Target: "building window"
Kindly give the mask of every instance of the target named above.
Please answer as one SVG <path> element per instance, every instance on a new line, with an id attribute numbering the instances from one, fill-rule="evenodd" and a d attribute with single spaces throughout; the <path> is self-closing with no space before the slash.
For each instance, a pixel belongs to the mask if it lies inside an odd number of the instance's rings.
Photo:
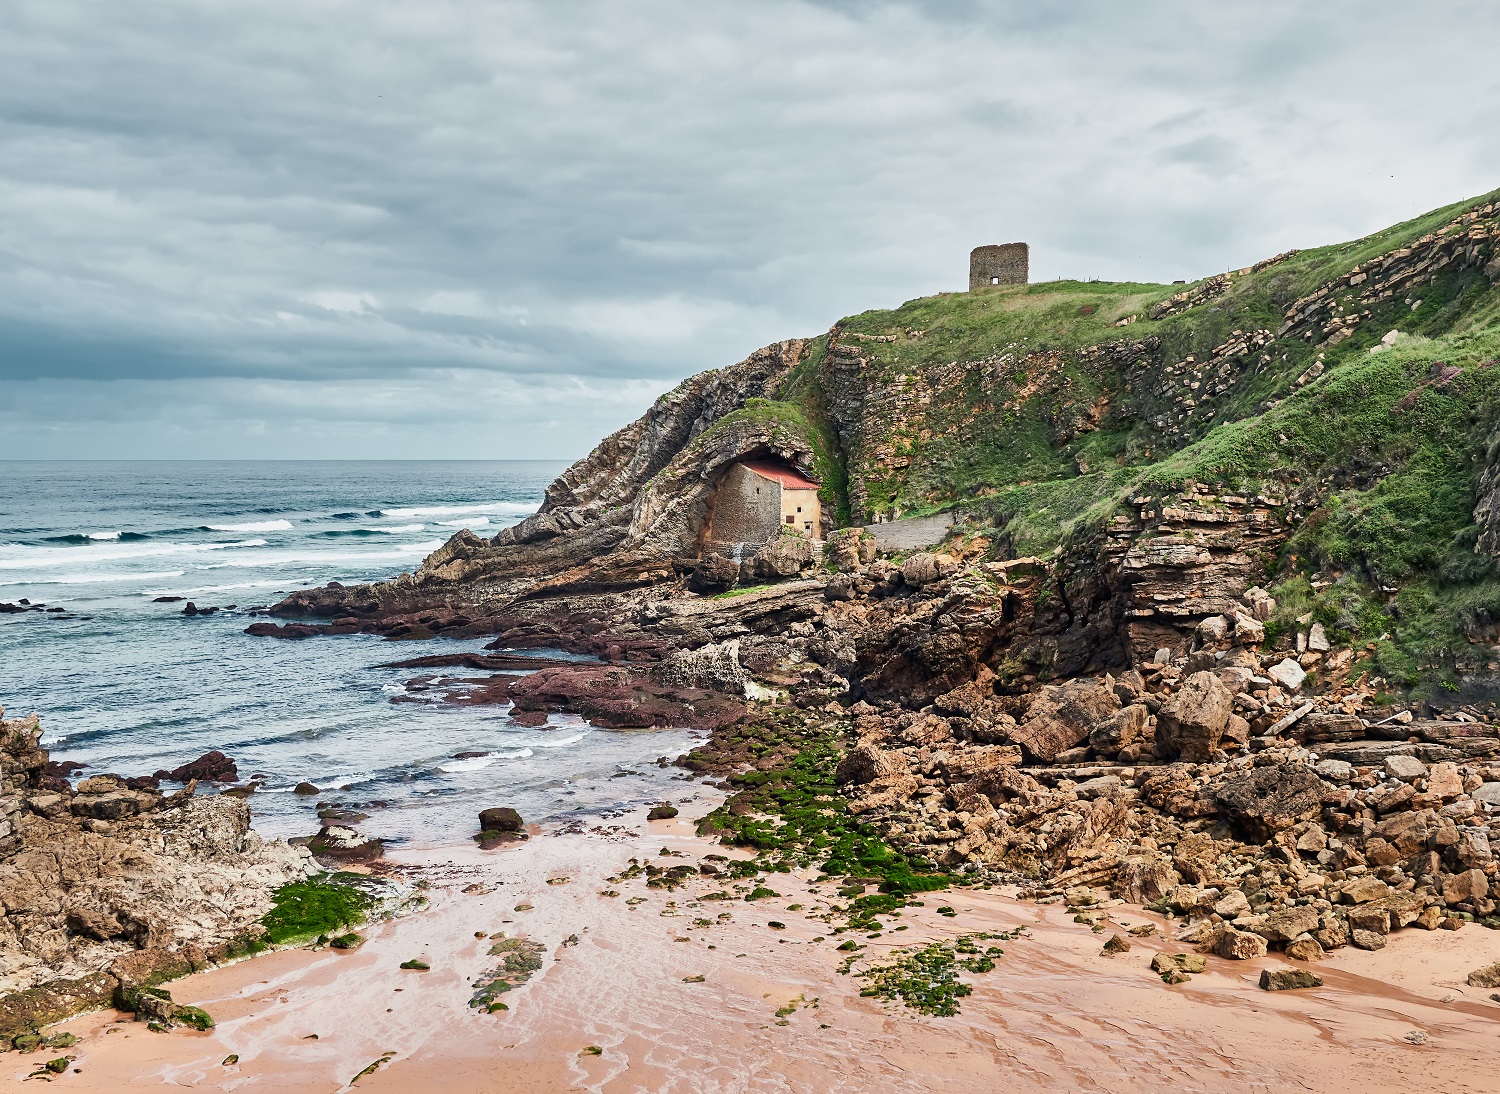
<path id="1" fill-rule="evenodd" d="M 802 512 L 802 508 L 803 507 L 799 506 L 795 508 L 797 513 L 801 513 Z"/>
<path id="2" fill-rule="evenodd" d="M 794 516 L 788 514 L 785 518 L 785 523 L 790 524 L 794 524 L 795 520 Z"/>

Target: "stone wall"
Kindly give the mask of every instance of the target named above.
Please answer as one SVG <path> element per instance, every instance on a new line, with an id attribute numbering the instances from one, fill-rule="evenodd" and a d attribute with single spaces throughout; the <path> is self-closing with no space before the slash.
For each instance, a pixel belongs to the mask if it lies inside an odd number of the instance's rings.
<path id="1" fill-rule="evenodd" d="M 822 539 L 820 507 L 817 491 L 810 489 L 781 488 L 780 513 L 782 524 L 792 528 L 814 539 Z"/>
<path id="2" fill-rule="evenodd" d="M 782 489 L 779 483 L 768 480 L 741 464 L 735 464 L 725 473 L 714 496 L 706 539 L 713 544 L 731 547 L 738 544 L 761 545 L 777 535 L 782 521 Z"/>
<path id="3" fill-rule="evenodd" d="M 1023 242 L 1015 242 L 1002 245 L 986 245 L 971 250 L 970 263 L 969 290 L 974 291 L 998 285 L 1027 284 L 1029 279 L 1029 245 Z"/>

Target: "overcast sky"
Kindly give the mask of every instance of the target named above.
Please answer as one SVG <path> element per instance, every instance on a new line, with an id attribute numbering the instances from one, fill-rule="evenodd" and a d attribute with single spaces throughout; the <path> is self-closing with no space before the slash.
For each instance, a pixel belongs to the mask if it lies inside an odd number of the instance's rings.
<path id="1" fill-rule="evenodd" d="M 786 0 L 259 0 L 255 2 L 7 0 L 0 18 L 0 457 L 576 457 L 685 375 L 732 362 L 776 338 L 821 333 L 840 316 L 966 285 L 967 252 L 974 244 L 1029 240 L 1034 276 L 1172 281 L 1238 267 L 1288 248 L 1347 239 L 1500 185 L 1500 69 L 1486 51 L 1500 36 L 1500 7 L 1492 3 L 1323 2 L 1187 3 Z"/>

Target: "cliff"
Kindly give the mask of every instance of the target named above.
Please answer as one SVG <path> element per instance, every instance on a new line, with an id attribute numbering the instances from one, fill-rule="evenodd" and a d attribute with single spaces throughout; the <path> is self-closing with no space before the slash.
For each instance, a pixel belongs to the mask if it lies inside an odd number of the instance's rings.
<path id="1" fill-rule="evenodd" d="M 697 588 L 713 592 L 739 576 L 721 560 L 703 560 L 702 536 L 719 478 L 735 460 L 776 455 L 822 482 L 825 527 L 859 525 L 948 510 L 964 515 L 967 533 L 989 539 L 992 557 L 1061 554 L 1062 567 L 1119 558 L 1140 575 L 1139 553 L 1075 554 L 1132 526 L 1149 536 L 1163 505 L 1182 492 L 1198 499 L 1198 521 L 1233 539 L 1244 515 L 1256 536 L 1253 580 L 1270 582 L 1281 613 L 1267 622 L 1275 639 L 1310 612 L 1352 643 L 1375 642 L 1375 671 L 1410 686 L 1491 689 L 1488 655 L 1472 647 L 1500 614 L 1494 425 L 1494 361 L 1500 354 L 1500 212 L 1493 195 L 1451 206 L 1351 243 L 1289 253 L 1185 287 L 1064 281 L 945 294 L 846 318 L 820 337 L 773 344 L 736 365 L 688 379 L 552 483 L 538 514 L 487 541 L 462 531 L 411 574 L 385 584 L 294 593 L 276 614 L 338 616 L 343 628 L 370 629 L 369 620 L 427 612 L 431 633 L 489 633 L 485 618 L 523 598 L 669 584 L 697 565 Z M 1127 605 L 1137 637 L 1148 633 L 1149 603 Z"/>
<path id="2" fill-rule="evenodd" d="M 493 635 L 492 648 L 554 646 L 593 654 L 604 662 L 494 678 L 451 699 L 510 703 L 512 718 L 570 709 L 604 726 L 702 725 L 713 737 L 682 764 L 724 778 L 735 796 L 709 819 L 725 840 L 755 849 L 766 868 L 818 860 L 829 873 L 880 874 L 893 898 L 953 879 L 1022 881 L 1035 896 L 1067 900 L 1081 917 L 1110 894 L 1181 917 L 1173 940 L 1233 959 L 1278 949 L 1301 961 L 1346 944 L 1374 950 L 1400 928 L 1455 929 L 1474 919 L 1500 929 L 1500 735 L 1495 700 L 1500 683 L 1500 414 L 1500 208 L 1491 194 L 1344 245 L 1289 253 L 1185 287 L 1058 282 L 943 295 L 845 319 L 819 338 L 778 344 L 725 371 L 695 377 L 560 478 L 537 516 L 487 542 L 465 532 L 397 582 L 295 593 L 251 633 L 292 637 L 363 631 L 398 639 Z M 954 518 L 939 551 L 877 550 L 879 536 L 844 526 L 821 545 L 784 533 L 744 558 L 716 554 L 702 541 L 720 475 L 737 460 L 773 455 L 818 477 L 829 525 L 869 525 L 946 511 Z M 837 824 L 871 822 L 888 848 L 822 839 Z M 433 654 L 408 665 L 471 664 L 474 654 Z"/>

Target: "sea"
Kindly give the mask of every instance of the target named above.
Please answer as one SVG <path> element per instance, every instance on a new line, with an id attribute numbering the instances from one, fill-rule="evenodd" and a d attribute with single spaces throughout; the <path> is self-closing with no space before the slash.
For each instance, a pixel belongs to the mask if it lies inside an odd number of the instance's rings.
<path id="1" fill-rule="evenodd" d="M 458 707 L 406 691 L 403 681 L 434 671 L 379 668 L 384 663 L 429 653 L 481 649 L 486 639 L 394 642 L 371 636 L 340 636 L 293 641 L 246 636 L 253 610 L 302 587 L 386 579 L 411 570 L 461 528 L 486 537 L 536 511 L 546 486 L 566 465 L 547 461 L 0 462 L 0 603 L 43 605 L 45 610 L 0 614 L 0 704 L 8 719 L 39 712 L 51 757 L 87 764 L 75 779 L 102 772 L 136 775 L 171 769 L 215 748 L 235 759 L 242 780 L 261 775 L 260 789 L 248 797 L 257 831 L 272 837 L 309 835 L 317 831 L 316 803 L 338 801 L 369 813 L 360 830 L 401 844 L 436 845 L 473 834 L 479 808 L 512 805 L 530 822 L 593 822 L 645 803 L 691 797 L 675 770 L 657 763 L 685 752 L 701 735 L 687 728 L 640 731 L 597 729 L 570 715 L 555 715 L 542 728 L 519 727 L 502 707 Z M 178 596 L 215 612 L 188 617 Z M 321 789 L 317 798 L 291 792 L 304 780 Z"/>

